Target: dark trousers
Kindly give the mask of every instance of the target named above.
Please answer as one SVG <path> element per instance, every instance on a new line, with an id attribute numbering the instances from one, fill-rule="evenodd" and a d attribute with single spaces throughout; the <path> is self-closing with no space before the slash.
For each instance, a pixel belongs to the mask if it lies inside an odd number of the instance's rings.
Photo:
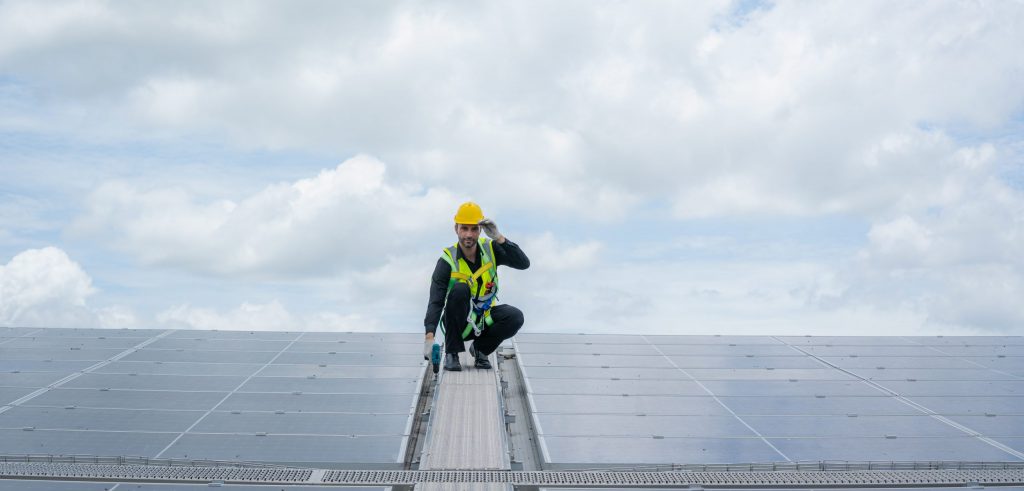
<path id="1" fill-rule="evenodd" d="M 524 316 L 519 309 L 510 305 L 495 305 L 490 312 L 493 324 L 485 327 L 478 338 L 471 329 L 467 339 L 473 339 L 476 351 L 489 355 L 496 350 L 502 341 L 515 335 L 524 323 Z M 468 285 L 461 283 L 456 283 L 448 293 L 444 312 L 445 342 L 445 353 L 459 353 L 465 351 L 464 341 L 461 335 L 467 326 L 470 307 L 470 293 Z"/>

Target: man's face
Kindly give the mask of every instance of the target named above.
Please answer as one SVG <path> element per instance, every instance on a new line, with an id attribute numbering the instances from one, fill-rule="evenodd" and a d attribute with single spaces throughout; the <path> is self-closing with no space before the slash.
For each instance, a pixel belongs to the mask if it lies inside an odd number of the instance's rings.
<path id="1" fill-rule="evenodd" d="M 459 242 L 462 247 L 467 249 L 471 248 L 478 243 L 479 236 L 481 230 L 479 225 L 473 224 L 456 224 L 455 227 Z"/>

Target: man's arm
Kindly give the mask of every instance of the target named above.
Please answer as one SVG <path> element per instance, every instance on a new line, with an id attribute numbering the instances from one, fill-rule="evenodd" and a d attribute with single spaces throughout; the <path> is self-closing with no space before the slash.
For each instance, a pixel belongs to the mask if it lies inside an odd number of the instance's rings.
<path id="1" fill-rule="evenodd" d="M 431 338 L 436 329 L 441 317 L 447 290 L 447 286 L 451 276 L 451 266 L 443 259 L 439 258 L 432 275 L 427 309 L 424 322 L 425 327 L 425 331 Z"/>
<path id="2" fill-rule="evenodd" d="M 501 235 L 501 241 L 493 241 L 496 265 L 502 265 L 510 267 L 514 269 L 525 270 L 530 266 L 530 262 L 528 258 L 519 246 Z"/>

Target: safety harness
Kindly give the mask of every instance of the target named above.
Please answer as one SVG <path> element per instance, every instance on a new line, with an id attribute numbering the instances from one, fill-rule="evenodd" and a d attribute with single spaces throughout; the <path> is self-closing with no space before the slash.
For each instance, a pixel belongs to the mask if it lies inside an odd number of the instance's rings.
<path id="1" fill-rule="evenodd" d="M 458 283 L 466 283 L 470 288 L 471 306 L 467 320 L 467 325 L 462 334 L 463 339 L 467 339 L 471 331 L 479 336 L 485 327 L 494 324 L 489 311 L 496 300 L 498 288 L 497 268 L 494 258 L 493 242 L 489 239 L 480 238 L 478 243 L 481 253 L 481 265 L 476 271 L 472 271 L 464 258 L 458 256 L 458 243 L 450 247 L 443 249 L 442 257 L 451 267 L 451 273 L 447 291 L 449 292 Z"/>

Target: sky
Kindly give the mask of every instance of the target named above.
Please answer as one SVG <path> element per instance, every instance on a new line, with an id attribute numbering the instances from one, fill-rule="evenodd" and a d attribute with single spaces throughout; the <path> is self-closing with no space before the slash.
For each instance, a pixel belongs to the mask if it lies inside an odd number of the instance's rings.
<path id="1" fill-rule="evenodd" d="M 300 1 L 139 2 L 2 0 L 0 4 L 0 326 L 313 330 L 422 331 L 430 274 L 442 249 L 456 242 L 451 219 L 461 201 L 475 200 L 533 263 L 525 272 L 502 268 L 500 300 L 524 310 L 528 332 L 851 335 L 1024 335 L 1024 3 L 1017 1 L 508 1 Z"/>

